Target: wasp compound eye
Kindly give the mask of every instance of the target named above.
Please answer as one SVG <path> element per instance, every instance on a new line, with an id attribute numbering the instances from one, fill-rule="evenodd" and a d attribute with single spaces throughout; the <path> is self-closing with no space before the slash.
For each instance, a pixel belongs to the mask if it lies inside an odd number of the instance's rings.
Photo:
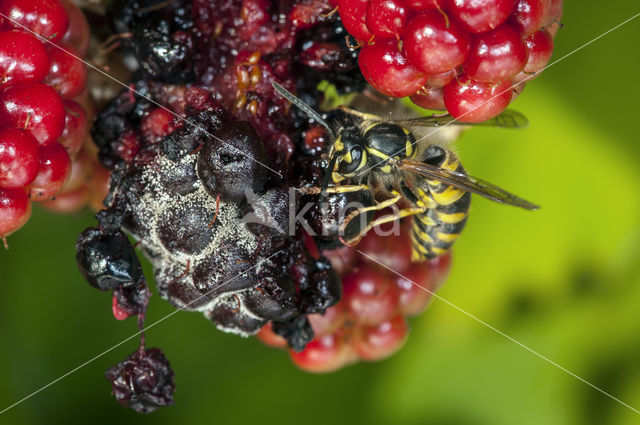
<path id="1" fill-rule="evenodd" d="M 240 203 L 245 201 L 247 191 L 258 193 L 262 191 L 267 170 L 263 164 L 267 161 L 263 146 L 252 127 L 246 122 L 234 122 L 226 125 L 215 135 L 219 138 L 207 140 L 200 153 L 197 165 L 198 176 L 202 181 L 207 192 L 214 197 L 220 196 L 221 200 Z"/>
<path id="2" fill-rule="evenodd" d="M 341 174 L 351 174 L 355 172 L 360 167 L 363 154 L 361 147 L 357 146 L 349 150 L 349 152 L 345 154 L 340 158 L 341 160 L 338 171 Z"/>

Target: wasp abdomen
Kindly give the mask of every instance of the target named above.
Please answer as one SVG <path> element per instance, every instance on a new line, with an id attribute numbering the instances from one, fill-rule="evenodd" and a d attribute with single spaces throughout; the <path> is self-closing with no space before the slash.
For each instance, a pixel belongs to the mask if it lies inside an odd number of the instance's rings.
<path id="1" fill-rule="evenodd" d="M 419 183 L 416 195 L 419 199 L 418 205 L 426 208 L 425 212 L 414 216 L 411 240 L 413 245 L 412 261 L 418 262 L 437 257 L 447 252 L 458 237 L 465 225 L 470 205 L 471 193 L 438 181 L 423 179 Z M 454 154 L 440 147 L 444 153 L 440 164 L 433 164 L 460 173 L 465 173 L 464 168 L 459 163 Z"/>

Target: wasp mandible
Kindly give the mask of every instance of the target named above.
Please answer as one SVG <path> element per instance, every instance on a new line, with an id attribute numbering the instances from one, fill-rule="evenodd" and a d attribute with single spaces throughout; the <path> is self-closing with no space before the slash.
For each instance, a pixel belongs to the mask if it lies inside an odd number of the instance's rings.
<path id="1" fill-rule="evenodd" d="M 387 121 L 376 115 L 361 112 L 342 106 L 330 112 L 327 122 L 317 112 L 276 82 L 272 84 L 280 94 L 325 128 L 329 134 L 332 142 L 329 151 L 329 163 L 320 188 L 308 188 L 305 193 L 318 193 L 324 196 L 334 193 L 381 190 L 387 193 L 387 199 L 370 206 L 356 209 L 345 217 L 340 226 L 341 232 L 358 215 L 371 211 L 378 211 L 396 204 L 403 199 L 408 201 L 409 207 L 398 209 L 395 213 L 382 216 L 369 222 L 358 235 L 342 242 L 347 245 L 354 245 L 370 230 L 378 225 L 414 215 L 411 238 L 412 242 L 412 261 L 418 262 L 433 258 L 446 253 L 458 237 L 466 224 L 472 192 L 494 201 L 535 211 L 539 207 L 488 182 L 468 175 L 453 152 L 442 146 L 416 139 L 409 127 L 438 127 L 454 123 L 455 119 L 448 114 L 393 121 Z M 476 125 L 510 128 L 521 128 L 529 125 L 525 116 L 515 110 L 506 110 L 497 117 Z"/>

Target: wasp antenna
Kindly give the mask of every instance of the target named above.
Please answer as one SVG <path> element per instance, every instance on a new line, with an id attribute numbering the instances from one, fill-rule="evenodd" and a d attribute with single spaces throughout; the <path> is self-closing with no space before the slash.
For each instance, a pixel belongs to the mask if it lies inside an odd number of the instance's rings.
<path id="1" fill-rule="evenodd" d="M 323 126 L 329 133 L 332 138 L 335 139 L 335 134 L 329 125 L 323 119 L 318 113 L 300 99 L 286 89 L 277 82 L 273 81 L 272 84 L 274 88 L 278 93 L 300 109 L 310 117 Z"/>

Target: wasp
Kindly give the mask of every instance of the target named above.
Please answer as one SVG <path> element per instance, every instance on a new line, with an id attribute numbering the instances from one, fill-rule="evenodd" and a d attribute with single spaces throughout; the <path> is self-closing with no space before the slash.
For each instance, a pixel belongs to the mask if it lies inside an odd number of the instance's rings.
<path id="1" fill-rule="evenodd" d="M 493 201 L 534 211 L 539 207 L 499 187 L 478 178 L 468 175 L 453 152 L 442 146 L 417 140 L 408 127 L 439 127 L 454 123 L 455 119 L 448 114 L 393 121 L 387 121 L 376 115 L 361 112 L 342 106 L 329 113 L 327 122 L 315 111 L 275 81 L 272 85 L 279 93 L 326 129 L 332 142 L 329 151 L 329 163 L 320 188 L 309 188 L 305 193 L 320 193 L 322 197 L 332 193 L 341 193 L 382 189 L 387 195 L 387 199 L 369 206 L 356 209 L 346 216 L 340 226 L 341 231 L 358 215 L 372 211 L 379 211 L 405 200 L 408 207 L 396 208 L 395 212 L 370 221 L 357 235 L 342 241 L 345 245 L 353 246 L 370 230 L 376 226 L 410 216 L 414 216 L 411 235 L 412 245 L 412 261 L 418 262 L 437 257 L 447 252 L 458 238 L 466 223 L 472 192 Z M 507 110 L 495 118 L 475 125 L 515 128 L 527 127 L 529 121 L 519 111 Z"/>

